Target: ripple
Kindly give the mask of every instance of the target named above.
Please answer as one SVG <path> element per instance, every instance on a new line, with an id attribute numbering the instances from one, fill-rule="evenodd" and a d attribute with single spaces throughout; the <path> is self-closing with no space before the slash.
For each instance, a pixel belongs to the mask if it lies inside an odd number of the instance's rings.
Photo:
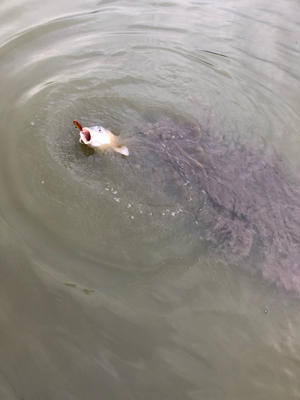
<path id="1" fill-rule="evenodd" d="M 233 398 L 240 398 L 243 391 L 250 397 L 275 398 L 286 391 L 285 398 L 292 398 L 299 386 L 296 368 L 298 302 L 286 301 L 246 271 L 219 266 L 207 247 L 205 233 L 211 231 L 212 185 L 203 188 L 192 168 L 201 165 L 201 150 L 183 154 L 186 164 L 172 155 L 182 128 L 191 147 L 201 141 L 201 131 L 211 138 L 207 145 L 208 158 L 216 142 L 224 143 L 224 161 L 232 149 L 261 147 L 262 163 L 259 154 L 240 177 L 245 180 L 269 159 L 265 153 L 274 153 L 273 147 L 288 155 L 294 163 L 299 163 L 299 52 L 296 35 L 299 28 L 299 5 L 292 1 L 287 8 L 279 2 L 264 5 L 259 1 L 230 2 L 226 8 L 223 1 L 164 1 L 132 2 L 115 0 L 58 2 L 6 2 L 0 5 L 2 20 L 0 29 L 1 117 L 0 151 L 1 301 L 2 346 L 1 381 L 3 396 L 14 398 L 35 398 L 38 392 L 49 398 L 97 398 L 100 391 L 104 398 L 164 398 L 220 398 L 229 391 Z M 101 124 L 122 138 L 130 150 L 130 157 L 124 158 L 117 154 L 98 154 L 79 143 L 79 136 L 71 121 L 75 119 L 88 126 Z M 178 135 L 173 142 L 147 134 L 157 121 L 170 121 Z M 207 159 L 216 181 L 230 188 L 220 163 L 218 169 Z M 291 209 L 287 216 L 293 226 L 297 223 Z M 242 204 L 247 204 L 248 191 L 244 190 Z M 280 244 L 282 231 L 274 229 Z M 236 165 L 243 165 L 243 152 Z M 164 380 L 158 377 L 163 368 Z"/>
<path id="2" fill-rule="evenodd" d="M 166 4 L 159 19 L 150 9 L 141 17 L 132 7 L 127 10 L 125 19 L 123 7 L 100 5 L 99 9 L 71 13 L 15 33 L 0 49 L 2 60 L 1 72 L 8 77 L 2 87 L 5 97 L 0 100 L 6 134 L 1 137 L 1 167 L 5 177 L 3 204 L 9 203 L 4 218 L 14 224 L 28 238 L 31 231 L 31 245 L 39 249 L 48 240 L 59 249 L 63 247 L 85 259 L 105 259 L 115 265 L 126 259 L 128 263 L 157 263 L 158 253 L 162 259 L 173 252 L 189 254 L 197 247 L 198 227 L 188 228 L 192 218 L 179 211 L 188 198 L 186 188 L 178 188 L 175 183 L 164 178 L 171 175 L 171 166 L 165 165 L 144 145 L 138 134 L 138 127 L 149 122 L 154 123 L 162 117 L 167 117 L 176 122 L 191 121 L 222 132 L 229 142 L 234 138 L 263 140 L 274 125 L 270 120 L 268 111 L 276 108 L 276 97 L 265 89 L 266 100 L 272 99 L 267 109 L 258 106 L 256 90 L 260 82 L 256 76 L 241 68 L 241 63 L 228 51 L 217 51 L 193 40 L 187 18 L 175 26 L 176 12 Z M 131 159 L 127 160 L 117 156 L 100 156 L 78 142 L 78 133 L 71 123 L 76 118 L 84 125 L 89 126 L 101 124 L 123 138 L 131 149 Z M 165 171 L 160 180 L 155 177 L 155 169 Z M 162 215 L 167 226 L 162 227 Z M 156 250 L 156 258 L 152 255 L 154 246 Z"/>

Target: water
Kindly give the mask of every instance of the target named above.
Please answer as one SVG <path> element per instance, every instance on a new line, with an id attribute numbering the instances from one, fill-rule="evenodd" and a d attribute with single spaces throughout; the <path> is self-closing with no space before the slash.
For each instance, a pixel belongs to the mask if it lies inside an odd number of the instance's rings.
<path id="1" fill-rule="evenodd" d="M 189 209 L 185 180 L 180 187 L 170 178 L 173 167 L 162 163 L 137 136 L 137 127 L 168 117 L 176 123 L 201 124 L 221 133 L 228 143 L 243 142 L 265 149 L 266 153 L 278 152 L 289 161 L 296 177 L 299 173 L 299 121 L 300 7 L 297 1 L 279 2 L 200 2 L 132 2 L 128 1 L 70 2 L 64 0 L 45 3 L 30 1 L 2 2 L 0 36 L 1 108 L 0 167 L 1 296 L 0 399 L 59 399 L 173 399 L 298 399 L 300 394 L 299 371 L 299 299 L 289 296 L 240 265 L 231 267 L 210 256 L 205 245 L 198 244 L 201 231 L 193 212 L 195 198 Z M 78 142 L 79 136 L 71 122 L 76 118 L 83 126 L 102 125 L 127 140 L 131 158 L 95 154 Z M 204 206 L 206 199 L 204 192 L 197 200 Z"/>

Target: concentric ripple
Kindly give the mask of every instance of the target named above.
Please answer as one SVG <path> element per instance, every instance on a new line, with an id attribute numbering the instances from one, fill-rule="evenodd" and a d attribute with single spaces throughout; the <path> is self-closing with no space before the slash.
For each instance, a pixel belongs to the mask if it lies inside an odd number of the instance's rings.
<path id="1" fill-rule="evenodd" d="M 97 14 L 83 13 L 46 23 L 19 34 L 1 48 L 2 69 L 8 76 L 3 89 L 7 94 L 2 106 L 4 117 L 2 125 L 9 134 L 2 135 L 1 162 L 5 177 L 5 194 L 9 209 L 4 218 L 11 222 L 12 216 L 19 221 L 17 229 L 31 246 L 41 250 L 46 242 L 79 253 L 86 259 L 99 259 L 119 263 L 126 259 L 131 264 L 156 264 L 172 254 L 172 258 L 193 253 L 198 245 L 199 229 L 185 205 L 188 195 L 188 182 L 183 181 L 180 186 L 172 182 L 172 166 L 164 165 L 147 150 L 138 134 L 138 126 L 167 117 L 177 123 L 188 121 L 221 130 L 229 137 L 240 137 L 246 133 L 248 115 L 256 115 L 255 125 L 261 131 L 270 129 L 263 113 L 255 108 L 255 100 L 240 80 L 237 85 L 235 74 L 236 62 L 224 54 L 205 50 L 191 42 L 185 46 L 185 39 L 188 35 L 187 20 L 175 29 L 172 20 L 173 16 L 167 12 L 167 19 L 155 21 L 155 14 L 148 14 L 137 23 L 133 9 L 124 19 L 119 9 L 107 7 Z M 102 125 L 120 136 L 129 145 L 131 156 L 127 159 L 114 155 L 99 155 L 79 144 L 78 133 L 71 123 L 76 118 L 85 126 Z M 231 109 L 231 117 L 226 119 L 224 106 Z M 199 207 L 206 200 L 199 198 Z M 108 23 L 114 15 L 114 25 Z M 218 122 L 219 111 L 223 116 Z M 154 173 L 161 178 L 154 180 Z M 239 116 L 233 122 L 232 115 Z M 236 130 L 227 130 L 234 125 Z M 15 53 L 20 61 L 15 61 Z"/>
<path id="2" fill-rule="evenodd" d="M 231 164 L 241 165 L 241 154 L 251 157 L 251 152 L 235 153 L 237 149 L 257 149 L 250 170 L 242 169 L 244 180 L 266 165 L 267 156 L 276 152 L 291 159 L 294 170 L 299 167 L 299 4 L 293 0 L 286 6 L 281 2 L 244 1 L 239 2 L 161 1 L 130 2 L 122 0 L 28 2 L 4 0 L 0 6 L 2 18 L 0 29 L 0 99 L 1 119 L 0 134 L 1 333 L 0 398 L 25 399 L 117 399 L 224 399 L 229 393 L 232 399 L 263 399 L 299 398 L 299 303 L 278 300 L 278 293 L 241 268 L 223 268 L 209 252 L 205 237 L 213 217 L 222 206 L 225 217 L 233 210 L 235 205 L 213 201 L 219 195 L 217 183 L 223 170 L 207 163 L 213 174 L 205 192 L 201 178 L 201 161 L 187 153 L 186 148 L 201 158 L 201 149 L 208 149 L 218 143 L 232 151 Z M 79 133 L 72 123 L 75 118 L 84 126 L 102 125 L 116 134 L 129 149 L 129 157 L 111 153 L 102 155 L 79 143 Z M 246 245 L 245 260 L 253 241 L 267 253 L 269 235 L 266 212 L 259 231 L 254 227 L 241 245 Z M 291 221 L 291 234 L 296 244 L 297 221 L 293 216 L 294 209 L 283 204 L 288 219 L 278 213 L 282 226 Z M 189 145 L 175 154 L 172 144 L 184 138 Z M 200 145 L 203 132 L 210 138 L 206 147 Z M 249 228 L 240 215 L 242 234 Z M 224 231 L 225 253 L 228 226 L 220 224 Z M 228 186 L 235 192 L 234 180 L 228 179 Z M 283 186 L 295 194 L 295 184 Z M 244 191 L 241 203 L 247 204 L 248 194 Z M 253 256 L 253 263 L 260 262 L 259 254 Z M 275 245 L 281 243 L 279 228 Z"/>

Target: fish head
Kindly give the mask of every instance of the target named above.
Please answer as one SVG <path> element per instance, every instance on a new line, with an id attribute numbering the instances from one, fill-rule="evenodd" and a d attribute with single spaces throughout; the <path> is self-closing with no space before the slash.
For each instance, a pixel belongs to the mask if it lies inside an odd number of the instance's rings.
<path id="1" fill-rule="evenodd" d="M 108 145 L 111 144 L 111 136 L 112 136 L 111 132 L 100 126 L 95 126 L 91 127 L 88 127 L 90 128 L 84 127 L 80 132 L 80 142 L 87 145 L 91 147 L 99 147 L 106 144 Z"/>

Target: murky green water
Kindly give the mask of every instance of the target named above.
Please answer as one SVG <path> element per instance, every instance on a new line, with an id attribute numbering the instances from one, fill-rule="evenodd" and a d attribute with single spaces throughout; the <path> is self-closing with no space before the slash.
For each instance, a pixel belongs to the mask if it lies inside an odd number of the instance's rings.
<path id="1" fill-rule="evenodd" d="M 228 143 L 243 142 L 262 147 L 269 153 L 275 151 L 290 159 L 295 175 L 300 172 L 299 149 L 300 4 L 296 1 L 189 2 L 77 1 L 57 1 L 46 3 L 32 1 L 6 2 L 0 4 L 1 21 L 0 30 L 1 115 L 0 154 L 0 270 L 0 398 L 21 400 L 114 399 L 207 400 L 298 399 L 300 395 L 300 334 L 299 299 L 291 297 L 239 266 L 227 267 L 207 254 L 206 247 L 198 243 L 201 230 L 186 196 L 185 181 L 179 186 L 170 179 L 173 165 L 163 164 L 136 135 L 137 127 L 167 117 L 179 124 L 188 122 L 203 125 L 221 133 Z M 117 156 L 95 154 L 78 142 L 79 136 L 71 122 L 77 118 L 84 126 L 103 125 L 127 140 L 131 154 L 128 159 Z M 205 197 L 197 199 L 204 204 Z"/>

